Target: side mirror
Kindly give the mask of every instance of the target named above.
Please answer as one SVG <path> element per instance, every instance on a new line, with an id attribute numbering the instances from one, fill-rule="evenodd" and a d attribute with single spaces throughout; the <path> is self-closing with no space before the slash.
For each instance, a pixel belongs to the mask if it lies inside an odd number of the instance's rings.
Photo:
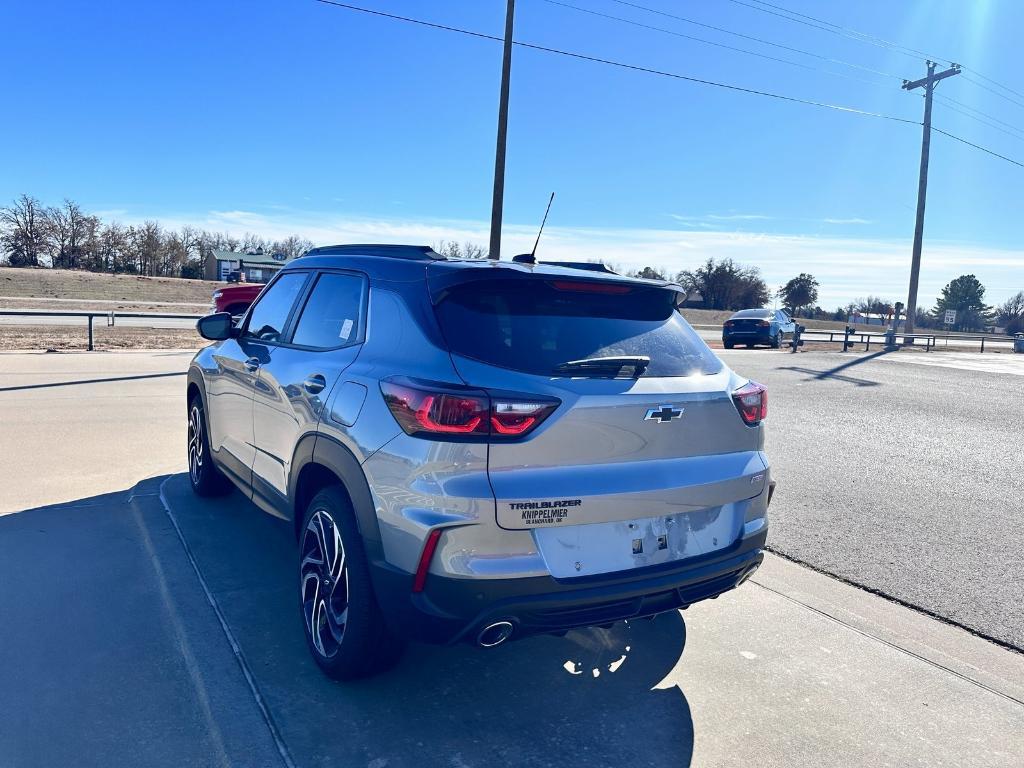
<path id="1" fill-rule="evenodd" d="M 234 326 L 232 316 L 227 312 L 221 312 L 208 315 L 197 321 L 196 327 L 199 334 L 204 338 L 213 341 L 218 341 L 225 340 L 237 335 L 237 331 Z"/>

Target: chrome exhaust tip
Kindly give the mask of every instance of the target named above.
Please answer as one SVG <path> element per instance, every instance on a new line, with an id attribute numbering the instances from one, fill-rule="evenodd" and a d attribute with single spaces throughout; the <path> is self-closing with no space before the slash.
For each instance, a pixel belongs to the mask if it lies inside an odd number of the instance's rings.
<path id="1" fill-rule="evenodd" d="M 759 569 L 760 563 L 755 563 L 746 570 L 738 581 L 736 585 L 737 587 L 743 584 Z"/>
<path id="2" fill-rule="evenodd" d="M 478 634 L 476 639 L 479 646 L 485 648 L 495 647 L 503 643 L 510 638 L 514 630 L 513 623 L 503 620 L 492 623 L 482 628 Z"/>

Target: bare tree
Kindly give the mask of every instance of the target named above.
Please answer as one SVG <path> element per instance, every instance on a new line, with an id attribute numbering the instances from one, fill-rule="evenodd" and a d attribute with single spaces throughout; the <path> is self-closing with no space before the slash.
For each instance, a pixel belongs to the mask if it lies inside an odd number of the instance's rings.
<path id="1" fill-rule="evenodd" d="M 265 239 L 255 234 L 247 232 L 244 236 L 241 243 L 242 252 L 249 254 L 266 254 L 270 249 L 270 243 Z"/>
<path id="2" fill-rule="evenodd" d="M 487 251 L 483 246 L 467 241 L 461 245 L 455 241 L 442 240 L 432 247 L 438 253 L 447 258 L 460 259 L 482 259 L 487 257 Z"/>
<path id="3" fill-rule="evenodd" d="M 12 266 L 41 266 L 41 258 L 45 255 L 47 242 L 47 223 L 45 214 L 38 200 L 23 194 L 8 207 L 0 208 L 0 243 L 7 255 L 8 263 Z"/>
<path id="4" fill-rule="evenodd" d="M 996 309 L 998 320 L 1006 329 L 1008 333 L 1015 334 L 1024 331 L 1024 291 L 1020 291 L 1009 299 L 1003 304 Z"/>
<path id="5" fill-rule="evenodd" d="M 111 273 L 127 271 L 128 241 L 125 229 L 119 224 L 115 222 L 103 227 L 100 233 L 99 241 L 98 259 L 102 269 Z"/>
<path id="6" fill-rule="evenodd" d="M 275 241 L 271 246 L 271 253 L 276 255 L 281 254 L 288 260 L 299 258 L 313 247 L 313 243 L 307 239 L 301 237 L 297 235 L 292 235 L 280 241 Z"/>
<path id="7" fill-rule="evenodd" d="M 89 217 L 83 212 L 78 204 L 66 197 L 62 206 L 48 208 L 46 212 L 52 266 L 73 269 L 80 267 L 84 251 L 84 244 L 90 229 Z"/>

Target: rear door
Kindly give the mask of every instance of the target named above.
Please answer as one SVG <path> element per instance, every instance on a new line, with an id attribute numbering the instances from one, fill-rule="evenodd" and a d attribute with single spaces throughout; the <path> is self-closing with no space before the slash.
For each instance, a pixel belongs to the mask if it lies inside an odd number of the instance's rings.
<path id="1" fill-rule="evenodd" d="M 761 427 L 748 427 L 740 417 L 730 395 L 742 381 L 726 368 L 674 309 L 674 298 L 667 289 L 642 286 L 610 291 L 607 283 L 564 280 L 494 281 L 453 289 L 436 308 L 458 372 L 470 386 L 559 399 L 559 408 L 531 434 L 519 441 L 492 440 L 489 448 L 488 471 L 496 499 L 496 523 L 507 529 L 534 529 L 536 541 L 555 576 L 578 576 L 662 562 L 727 547 L 740 533 L 745 501 L 763 492 L 767 470 L 759 452 L 763 442 Z M 559 364 L 574 360 L 641 355 L 651 359 L 643 374 L 616 378 L 558 373 Z"/>
<path id="2" fill-rule="evenodd" d="M 295 447 L 303 435 L 315 430 L 325 403 L 340 374 L 357 358 L 363 339 L 366 297 L 366 279 L 360 274 L 337 271 L 325 271 L 317 274 L 300 301 L 284 341 L 273 348 L 268 362 L 262 366 L 254 397 L 254 434 L 256 447 L 253 465 L 253 489 L 275 510 L 284 506 Z"/>

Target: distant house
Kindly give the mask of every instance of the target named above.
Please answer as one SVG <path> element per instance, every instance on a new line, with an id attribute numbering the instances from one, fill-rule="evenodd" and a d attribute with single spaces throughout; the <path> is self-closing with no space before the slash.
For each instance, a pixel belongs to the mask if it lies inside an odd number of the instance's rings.
<path id="1" fill-rule="evenodd" d="M 243 282 L 260 283 L 266 283 L 287 261 L 285 254 L 274 254 L 270 255 L 259 252 L 249 253 L 240 253 L 231 251 L 215 250 L 211 259 L 207 259 L 204 277 L 209 280 L 220 281 L 227 281 L 231 273 L 238 273 Z"/>
<path id="2" fill-rule="evenodd" d="M 847 322 L 850 324 L 860 324 L 884 326 L 889 326 L 892 322 L 892 314 L 867 313 L 856 311 L 849 315 Z M 898 327 L 903 327 L 905 318 L 901 315 L 900 319 L 898 323 Z"/>

